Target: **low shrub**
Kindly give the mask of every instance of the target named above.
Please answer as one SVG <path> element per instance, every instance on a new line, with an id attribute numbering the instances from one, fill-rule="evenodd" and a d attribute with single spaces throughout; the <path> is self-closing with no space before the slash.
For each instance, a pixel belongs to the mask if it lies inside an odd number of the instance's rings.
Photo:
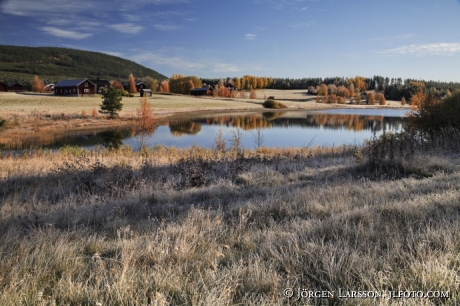
<path id="1" fill-rule="evenodd" d="M 281 109 L 286 108 L 288 107 L 284 104 L 275 100 L 269 99 L 262 104 L 264 108 L 277 109 Z"/>

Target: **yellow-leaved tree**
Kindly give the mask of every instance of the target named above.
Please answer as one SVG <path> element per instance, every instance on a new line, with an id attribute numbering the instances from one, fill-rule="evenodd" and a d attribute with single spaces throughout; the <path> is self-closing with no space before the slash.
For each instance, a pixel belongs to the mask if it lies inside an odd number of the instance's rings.
<path id="1" fill-rule="evenodd" d="M 40 93 L 44 92 L 44 83 L 36 74 L 32 82 L 32 91 L 35 92 L 40 92 Z"/>
<path id="2" fill-rule="evenodd" d="M 129 93 L 137 93 L 137 89 L 135 79 L 133 75 L 134 74 L 130 74 L 129 76 L 128 83 L 128 87 Z"/>

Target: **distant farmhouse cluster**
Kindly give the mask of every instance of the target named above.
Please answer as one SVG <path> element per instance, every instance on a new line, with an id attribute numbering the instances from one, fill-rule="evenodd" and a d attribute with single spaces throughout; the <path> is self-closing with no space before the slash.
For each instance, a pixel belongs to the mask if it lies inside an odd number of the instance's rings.
<path id="1" fill-rule="evenodd" d="M 71 96 L 89 96 L 97 94 L 101 94 L 103 89 L 111 87 L 110 81 L 106 80 L 102 80 L 98 79 L 94 80 L 86 79 L 75 79 L 73 80 L 63 80 L 54 85 L 52 89 L 56 95 Z M 144 82 L 137 82 L 136 85 L 137 91 L 140 92 L 141 96 L 151 96 L 152 92 L 150 89 L 146 89 Z M 124 89 L 128 91 L 128 83 L 124 83 Z"/>
<path id="2" fill-rule="evenodd" d="M 0 92 L 16 92 L 21 91 L 23 90 L 23 86 L 21 84 L 15 83 L 6 83 L 0 82 Z"/>
<path id="3" fill-rule="evenodd" d="M 68 96 L 90 96 L 98 94 L 101 94 L 103 89 L 111 87 L 109 80 L 93 79 L 72 79 L 70 80 L 62 80 L 55 84 L 48 84 L 44 87 L 44 91 L 50 93 L 54 92 L 55 95 Z M 0 82 L 0 92 L 18 92 L 24 90 L 22 85 L 17 83 L 8 83 Z M 146 85 L 142 82 L 137 82 L 136 85 L 137 91 L 140 92 L 141 96 L 152 96 L 152 90 L 146 89 Z M 128 83 L 123 84 L 125 90 L 128 90 L 129 86 Z"/>

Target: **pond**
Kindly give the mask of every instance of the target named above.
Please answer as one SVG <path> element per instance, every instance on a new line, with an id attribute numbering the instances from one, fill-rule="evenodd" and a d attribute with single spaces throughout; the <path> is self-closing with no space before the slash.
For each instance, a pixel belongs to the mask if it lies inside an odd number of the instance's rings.
<path id="1" fill-rule="evenodd" d="M 192 115 L 185 119 L 176 119 L 172 118 L 158 126 L 155 131 L 144 138 L 144 144 L 150 147 L 158 145 L 181 147 L 189 147 L 195 145 L 206 147 L 211 147 L 215 145 L 215 138 L 221 132 L 228 145 L 231 138 L 236 131 L 241 133 L 243 147 L 252 149 L 257 146 L 257 133 L 262 137 L 262 144 L 267 147 L 338 146 L 345 144 L 354 145 L 362 145 L 365 139 L 371 138 L 374 134 L 378 136 L 384 132 L 398 132 L 403 128 L 407 111 L 398 109 L 331 109 L 333 110 L 258 112 L 241 112 L 227 113 L 223 112 L 210 114 Z M 118 131 L 107 131 L 92 135 L 80 136 L 64 140 L 54 146 L 77 145 L 90 148 L 97 144 L 104 144 L 108 146 L 128 145 L 138 150 L 142 144 L 139 136 L 132 136 L 131 132 L 127 130 Z"/>

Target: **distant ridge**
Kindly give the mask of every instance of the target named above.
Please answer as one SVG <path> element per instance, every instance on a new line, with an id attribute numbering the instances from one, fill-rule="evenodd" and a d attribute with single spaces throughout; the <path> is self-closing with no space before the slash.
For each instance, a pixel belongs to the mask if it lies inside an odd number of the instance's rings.
<path id="1" fill-rule="evenodd" d="M 149 76 L 159 80 L 163 80 L 168 78 L 154 70 L 145 67 L 132 61 L 115 56 L 97 52 L 78 50 L 74 49 L 51 47 L 33 47 L 0 45 L 0 81 L 5 82 L 18 82 L 26 85 L 31 83 L 34 75 L 38 75 L 46 83 L 55 83 L 59 80 L 73 78 L 108 79 L 127 80 L 130 72 L 137 78 Z"/>

